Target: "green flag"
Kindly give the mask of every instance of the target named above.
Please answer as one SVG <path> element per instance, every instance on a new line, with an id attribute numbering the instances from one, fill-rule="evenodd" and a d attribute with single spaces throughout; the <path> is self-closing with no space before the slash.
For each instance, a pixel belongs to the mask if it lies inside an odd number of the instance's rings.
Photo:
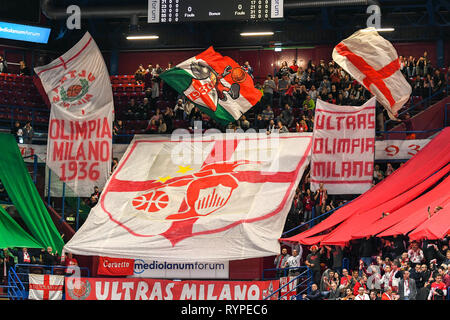
<path id="1" fill-rule="evenodd" d="M 0 249 L 17 247 L 34 248 L 43 248 L 43 244 L 40 244 L 21 228 L 7 212 L 0 205 Z"/>
<path id="2" fill-rule="evenodd" d="M 0 133 L 0 146 L 2 149 L 0 153 L 0 178 L 9 196 L 16 208 L 25 224 L 32 234 L 35 239 L 44 246 L 49 247 L 61 254 L 64 243 L 45 206 L 32 180 L 23 160 L 16 141 L 13 135 L 9 134 Z"/>

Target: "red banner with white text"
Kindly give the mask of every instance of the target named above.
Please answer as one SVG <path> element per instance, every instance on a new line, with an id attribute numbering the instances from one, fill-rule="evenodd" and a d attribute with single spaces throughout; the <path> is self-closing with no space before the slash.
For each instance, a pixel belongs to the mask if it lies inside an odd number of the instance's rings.
<path id="1" fill-rule="evenodd" d="M 157 279 L 117 278 L 82 278 L 66 277 L 66 299 L 69 300 L 262 300 L 270 295 L 279 288 L 279 280 L 263 281 L 174 281 Z M 277 299 L 275 295 L 269 299 Z"/>
<path id="2" fill-rule="evenodd" d="M 126 276 L 134 274 L 134 259 L 110 258 L 112 257 L 99 257 L 98 264 L 97 274 L 101 275 L 116 276 Z"/>
<path id="3" fill-rule="evenodd" d="M 362 194 L 370 188 L 373 180 L 373 168 L 375 148 L 375 97 L 371 99 L 361 106 L 343 106 L 331 104 L 318 99 L 316 108 L 311 167 L 311 190 L 316 191 L 321 183 L 323 183 L 329 194 Z"/>

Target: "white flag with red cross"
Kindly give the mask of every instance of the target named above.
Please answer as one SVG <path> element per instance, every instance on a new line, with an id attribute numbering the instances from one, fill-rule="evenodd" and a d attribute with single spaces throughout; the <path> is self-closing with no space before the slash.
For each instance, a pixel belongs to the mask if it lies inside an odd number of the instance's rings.
<path id="1" fill-rule="evenodd" d="M 311 133 L 274 135 L 260 134 L 236 134 L 208 136 L 185 135 L 181 140 L 159 136 L 135 136 L 106 185 L 99 203 L 92 210 L 84 224 L 65 246 L 65 250 L 74 254 L 129 258 L 172 259 L 183 262 L 187 261 L 236 260 L 277 254 L 280 249 L 279 239 L 297 187 L 305 168 L 309 163 L 312 138 Z"/>
<path id="2" fill-rule="evenodd" d="M 34 300 L 62 300 L 63 291 L 64 285 L 64 276 L 56 275 L 44 274 L 29 274 L 29 299 Z"/>
<path id="3" fill-rule="evenodd" d="M 412 88 L 403 75 L 400 70 L 400 62 L 396 51 L 393 45 L 388 41 L 379 35 L 375 28 L 366 28 L 356 32 L 346 39 L 340 42 L 334 49 L 332 55 L 333 60 L 361 84 L 374 95 L 379 103 L 383 105 L 388 112 L 390 118 L 396 119 L 398 112 L 408 100 L 412 92 Z"/>

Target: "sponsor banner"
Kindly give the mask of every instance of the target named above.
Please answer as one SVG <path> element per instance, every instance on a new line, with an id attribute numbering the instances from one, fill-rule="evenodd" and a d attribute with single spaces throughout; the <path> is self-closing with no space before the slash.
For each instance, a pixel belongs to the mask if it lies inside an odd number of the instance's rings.
<path id="1" fill-rule="evenodd" d="M 98 265 L 97 274 L 101 275 L 116 276 L 124 276 L 133 275 L 134 261 L 133 259 L 126 259 L 106 257 L 99 257 Z"/>
<path id="2" fill-rule="evenodd" d="M 160 1 L 158 0 L 148 0 L 148 23 L 159 23 L 160 21 Z"/>
<path id="3" fill-rule="evenodd" d="M 197 279 L 228 279 L 229 275 L 229 261 L 217 262 L 202 262 L 198 261 L 188 262 L 173 262 L 153 260 L 136 259 L 134 262 L 134 277 L 155 278 L 164 278 Z"/>
<path id="4" fill-rule="evenodd" d="M 265 281 L 174 281 L 158 279 L 118 278 L 84 278 L 66 277 L 66 299 L 69 300 L 262 300 L 270 295 L 279 288 L 279 280 Z"/>
<path id="5" fill-rule="evenodd" d="M 329 194 L 361 194 L 370 189 L 372 183 L 375 146 L 375 97 L 371 99 L 361 106 L 341 106 L 328 103 L 318 99 L 315 115 L 311 168 L 311 190 L 316 191 L 322 182 Z"/>
<path id="6" fill-rule="evenodd" d="M 64 276 L 52 275 L 33 274 L 29 274 L 29 300 L 61 300 L 62 298 L 64 283 Z"/>
<path id="7" fill-rule="evenodd" d="M 92 192 L 93 185 L 103 189 L 111 170 L 112 140 L 112 126 L 114 110 L 112 90 L 108 72 L 101 53 L 91 35 L 87 32 L 78 43 L 64 54 L 47 65 L 34 69 L 40 79 L 51 104 L 51 109 L 48 133 L 47 153 L 46 164 L 54 171 L 61 181 L 65 182 L 78 196 L 89 196 Z"/>
<path id="8" fill-rule="evenodd" d="M 50 28 L 45 28 L 34 26 L 18 24 L 0 21 L 0 38 L 10 39 L 14 40 L 31 42 L 38 43 L 42 43 L 47 44 L 48 40 L 51 30 Z"/>
<path id="9" fill-rule="evenodd" d="M 405 160 L 409 159 L 422 149 L 426 145 L 432 140 L 429 139 L 419 139 L 415 140 L 391 140 L 377 141 L 375 149 L 375 160 L 387 160 L 385 161 L 394 160 Z"/>
<path id="10" fill-rule="evenodd" d="M 284 14 L 284 0 L 271 0 L 271 17 L 272 19 L 279 18 L 283 18 Z"/>

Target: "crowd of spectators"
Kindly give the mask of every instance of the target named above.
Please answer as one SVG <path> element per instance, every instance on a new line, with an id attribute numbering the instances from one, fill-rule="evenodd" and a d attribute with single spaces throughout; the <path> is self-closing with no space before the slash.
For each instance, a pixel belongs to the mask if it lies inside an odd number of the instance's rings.
<path id="1" fill-rule="evenodd" d="M 27 121 L 23 127 L 21 125 L 19 121 L 16 121 L 11 129 L 10 133 L 15 136 L 17 142 L 22 144 L 31 144 L 33 143 L 34 131 L 30 121 Z"/>
<path id="2" fill-rule="evenodd" d="M 314 115 L 317 99 L 339 105 L 363 105 L 372 95 L 333 61 L 327 62 L 321 59 L 317 65 L 312 60 L 303 68 L 294 60 L 290 65 L 285 61 L 278 70 L 266 77 L 261 83 L 255 80 L 255 85 L 263 94 L 260 102 L 233 124 L 221 126 L 197 108 L 192 102 L 180 95 L 158 77 L 161 73 L 173 67 L 171 62 L 165 68 L 158 65 L 139 66 L 134 75 L 136 83 L 142 85 L 145 94 L 142 100 L 131 97 L 125 109 L 118 112 L 113 127 L 115 142 L 129 142 L 121 137 L 125 130 L 124 120 L 147 120 L 146 133 L 170 134 L 180 123 L 187 124 L 188 129 L 194 129 L 200 121 L 203 128 L 255 130 L 269 133 L 302 132 L 312 132 L 314 127 Z M 278 276 L 282 276 L 285 268 L 291 268 L 290 276 L 298 275 L 297 267 L 307 265 L 313 272 L 313 286 L 310 292 L 302 296 L 303 299 L 318 300 L 354 300 L 443 299 L 450 284 L 450 252 L 447 239 L 436 241 L 411 242 L 405 237 L 373 238 L 352 241 L 349 246 L 313 246 L 300 252 L 295 248 L 290 256 L 287 249 L 283 249 L 282 254 L 276 258 L 275 265 L 278 269 Z M 319 217 L 314 223 L 320 222 L 329 212 L 357 196 L 330 196 L 322 184 L 314 193 L 311 189 L 309 177 L 307 173 L 296 192 L 286 224 L 285 231 L 301 225 L 308 229 L 313 218 Z M 446 84 L 446 75 L 432 65 L 426 52 L 419 58 L 400 56 L 401 71 L 414 90 L 412 95 L 427 98 L 439 92 Z M 36 250 L 30 249 L 25 263 L 32 263 L 49 265 L 64 264 L 65 257 L 61 258 L 47 250 Z M 17 263 L 23 263 L 24 251 L 5 248 L 0 254 L 0 261 L 3 270 L 1 279 L 5 280 L 5 270 Z M 33 129 L 29 123 L 22 127 L 17 121 L 11 131 L 21 143 L 32 143 Z M 388 177 L 395 169 L 391 163 L 374 165 L 373 186 Z M 377 103 L 377 130 L 384 131 L 383 123 L 388 118 L 383 108 Z M 86 203 L 90 207 L 95 206 L 101 194 L 97 187 Z M 247 60 L 242 66 L 252 77 L 254 71 Z M 8 67 L 6 62 L 0 55 L 0 72 Z M 168 102 L 169 106 L 163 109 L 159 107 L 158 101 Z M 21 72 L 28 73 L 26 65 L 21 63 Z M 112 165 L 112 172 L 118 166 L 115 158 Z"/>
<path id="3" fill-rule="evenodd" d="M 274 261 L 279 276 L 293 276 L 292 271 L 299 266 L 308 266 L 312 272 L 313 283 L 310 290 L 302 294 L 301 298 L 307 300 L 446 300 L 450 284 L 450 254 L 448 238 L 434 241 L 426 240 L 420 242 L 410 241 L 404 236 L 395 236 L 387 238 L 376 238 L 372 237 L 358 240 L 352 240 L 348 246 L 321 246 L 313 245 L 298 259 L 297 266 L 287 262 L 298 255 L 298 249 L 293 249 L 293 256 L 289 255 L 287 248 L 283 248 L 281 253 Z"/>
<path id="4" fill-rule="evenodd" d="M 245 130 L 252 128 L 258 131 L 265 130 L 269 133 L 276 131 L 280 133 L 289 132 L 312 132 L 314 125 L 314 115 L 317 99 L 339 105 L 362 105 L 373 95 L 361 85 L 333 61 L 329 62 L 322 60 L 317 64 L 310 60 L 305 67 L 300 67 L 294 59 L 290 65 L 284 60 L 280 68 L 261 82 L 255 79 L 255 87 L 261 91 L 263 95 L 260 101 L 240 119 L 234 123 L 227 126 L 221 126 L 208 116 L 202 113 L 188 100 L 163 82 L 158 76 L 163 72 L 173 67 L 171 62 L 165 69 L 159 65 L 139 66 L 135 73 L 136 82 L 143 85 L 145 96 L 139 102 L 134 98 L 130 99 L 128 104 L 123 111 L 118 113 L 117 129 L 115 133 L 119 136 L 124 130 L 118 120 L 148 120 L 145 132 L 150 133 L 170 133 L 179 126 L 185 125 L 190 129 L 194 129 L 196 121 L 201 121 L 203 129 L 216 128 L 223 131 L 227 129 L 240 129 Z M 426 51 L 420 58 L 399 56 L 401 71 L 414 90 L 412 95 L 424 98 L 430 97 L 442 89 L 447 83 L 445 72 L 433 66 Z M 377 131 L 384 131 L 384 123 L 388 118 L 385 109 L 377 103 Z M 253 77 L 254 70 L 246 60 L 241 67 Z M 157 102 L 161 100 L 171 102 L 166 109 L 159 109 Z M 180 122 L 175 120 L 185 120 Z"/>
<path id="5" fill-rule="evenodd" d="M 8 280 L 8 273 L 10 268 L 15 268 L 16 272 L 21 280 L 28 283 L 27 273 L 33 273 L 40 274 L 57 273 L 69 275 L 74 272 L 73 267 L 78 266 L 78 262 L 71 253 L 66 253 L 61 256 L 58 252 L 54 252 L 50 246 L 45 249 L 31 248 L 5 248 L 0 251 L 0 264 L 1 268 L 0 277 L 0 284 L 7 284 Z"/>
<path id="6" fill-rule="evenodd" d="M 372 237 L 354 240 L 345 246 L 301 246 L 292 248 L 292 256 L 288 252 L 288 247 L 284 247 L 280 255 L 275 258 L 274 265 L 277 270 L 277 277 L 299 275 L 299 266 L 308 266 L 312 272 L 312 285 L 310 290 L 300 295 L 300 299 L 313 300 L 442 300 L 447 298 L 450 282 L 450 254 L 448 237 L 437 241 L 424 240 L 419 242 L 409 240 L 407 236 L 398 236 L 380 238 Z M 329 216 L 336 209 L 358 195 L 328 195 L 323 183 L 315 192 L 311 191 L 310 178 L 307 170 L 296 191 L 292 205 L 288 215 L 283 234 L 287 235 L 291 232 L 297 233 L 306 230 Z M 396 164 L 388 163 L 375 163 L 372 185 L 377 184 L 390 175 L 398 168 Z"/>

